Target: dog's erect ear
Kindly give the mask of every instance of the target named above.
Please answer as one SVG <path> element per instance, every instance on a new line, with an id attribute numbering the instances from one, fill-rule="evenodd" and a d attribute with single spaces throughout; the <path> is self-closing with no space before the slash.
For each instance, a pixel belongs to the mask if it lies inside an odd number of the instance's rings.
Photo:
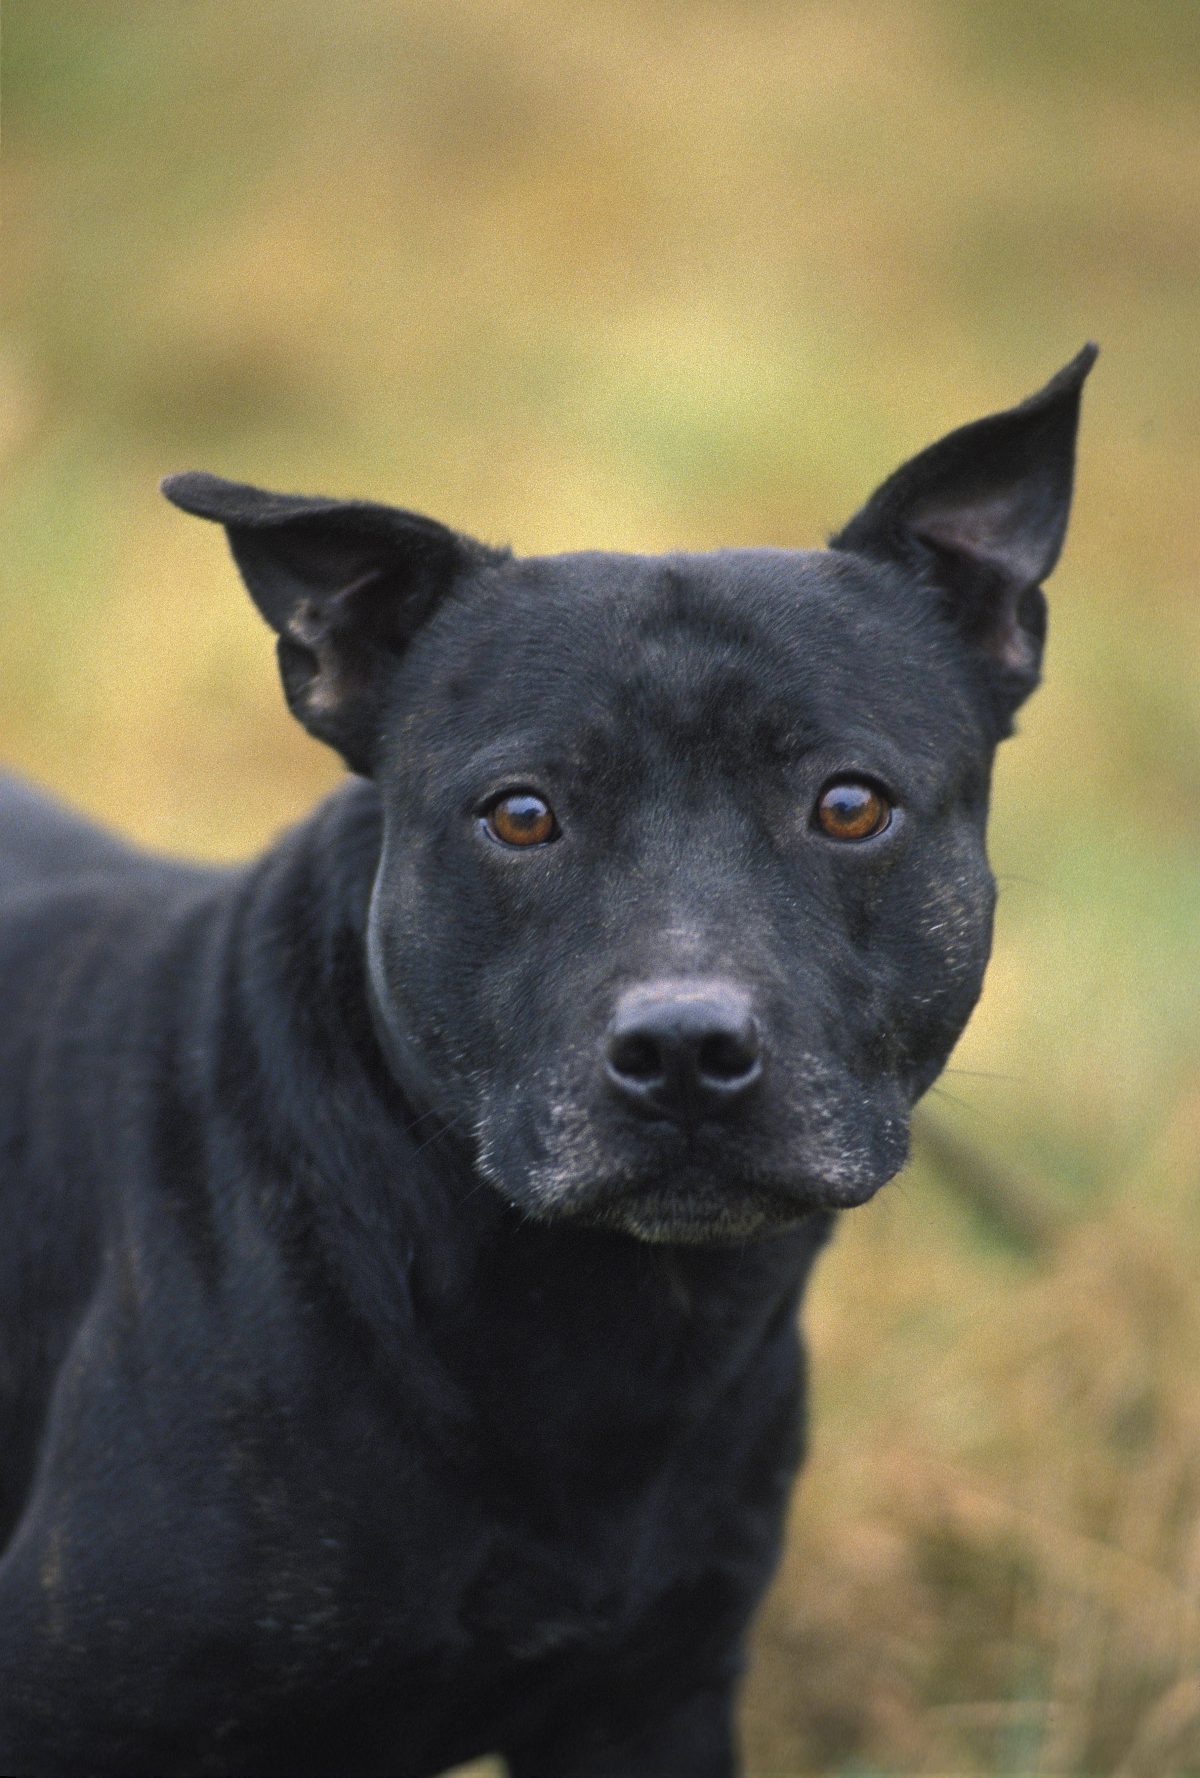
<path id="1" fill-rule="evenodd" d="M 259 610 L 278 634 L 278 654 L 287 703 L 306 729 L 338 750 L 353 770 L 370 775 L 378 741 L 380 682 L 388 666 L 459 574 L 502 555 L 420 515 L 373 503 L 274 494 L 201 472 L 169 476 L 161 485 L 165 496 L 185 511 L 224 524 L 236 563 Z"/>
<path id="2" fill-rule="evenodd" d="M 832 540 L 830 547 L 903 563 L 932 582 L 944 598 L 947 614 L 990 664 L 1003 724 L 1038 681 L 1045 628 L 1045 603 L 1040 586 L 1058 560 L 1068 521 L 1082 386 L 1099 350 L 1090 343 L 1040 391 L 1018 406 L 961 427 L 902 465 Z"/>

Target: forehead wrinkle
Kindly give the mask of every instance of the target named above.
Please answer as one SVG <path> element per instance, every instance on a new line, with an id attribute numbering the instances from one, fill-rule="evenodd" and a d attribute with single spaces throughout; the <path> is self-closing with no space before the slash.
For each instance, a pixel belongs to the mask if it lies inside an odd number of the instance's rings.
<path id="1" fill-rule="evenodd" d="M 753 658 L 713 648 L 704 642 L 689 641 L 667 654 L 653 647 L 611 689 L 611 720 L 627 751 L 632 744 L 699 765 L 718 766 L 722 761 L 751 759 L 766 764 L 796 744 L 803 717 L 794 703 L 781 707 L 771 690 L 771 680 Z"/>
<path id="2" fill-rule="evenodd" d="M 585 765 L 641 753 L 646 743 L 706 764 L 752 755 L 760 763 L 795 760 L 815 748 L 854 749 L 853 721 L 897 748 L 910 760 L 955 742 L 966 725 L 945 660 L 941 630 L 923 611 L 905 609 L 895 590 L 833 556 L 725 551 L 709 557 L 535 559 L 515 601 L 501 587 L 487 590 L 467 627 L 448 612 L 438 679 L 452 706 L 431 709 L 434 747 L 454 753 L 462 746 L 462 715 L 473 710 L 515 746 L 548 747 Z M 926 690 L 932 678 L 942 691 L 937 711 L 929 711 Z"/>
<path id="3" fill-rule="evenodd" d="M 621 600 L 566 610 L 554 603 L 539 615 L 525 610 L 508 630 L 509 656 L 528 661 L 528 670 L 488 671 L 494 658 L 492 646 L 478 646 L 455 664 L 459 683 L 483 692 L 505 735 L 536 747 L 540 735 L 561 750 L 588 759 L 651 729 L 679 745 L 710 744 L 714 729 L 722 730 L 726 746 L 756 732 L 759 746 L 773 750 L 771 730 L 796 728 L 797 702 L 778 695 L 787 681 L 785 651 L 760 623 L 689 585 L 663 599 L 661 586 L 650 591 L 643 580 Z"/>
<path id="4" fill-rule="evenodd" d="M 773 754 L 805 724 L 802 702 L 784 693 L 794 675 L 787 658 L 786 638 L 729 585 L 710 586 L 695 578 L 678 559 L 665 561 L 623 651 L 626 667 L 614 689 L 623 724 L 650 724 L 663 736 L 711 753 L 715 745 L 745 747 L 751 740 L 759 753 Z"/>

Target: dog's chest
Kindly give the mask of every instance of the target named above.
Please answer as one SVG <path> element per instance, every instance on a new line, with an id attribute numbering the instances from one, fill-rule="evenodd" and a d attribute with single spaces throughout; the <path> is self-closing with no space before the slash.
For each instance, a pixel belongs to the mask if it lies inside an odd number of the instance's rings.
<path id="1" fill-rule="evenodd" d="M 619 1527 L 585 1527 L 574 1541 L 559 1533 L 544 1538 L 508 1528 L 492 1529 L 482 1561 L 457 1600 L 457 1625 L 471 1651 L 527 1663 L 574 1650 L 624 1641 L 634 1631 L 674 1567 L 658 1540 L 635 1519 Z"/>
<path id="2" fill-rule="evenodd" d="M 441 1665 L 539 1662 L 575 1651 L 621 1645 L 662 1608 L 663 1599 L 686 1591 L 723 1563 L 764 1556 L 774 1538 L 777 1507 L 791 1469 L 796 1415 L 795 1346 L 790 1330 L 778 1347 L 730 1381 L 718 1400 L 669 1400 L 660 1390 L 638 1405 L 637 1391 L 583 1374 L 568 1385 L 555 1365 L 543 1365 L 535 1388 L 496 1390 L 464 1440 L 449 1426 L 416 1439 L 362 1436 L 357 1415 L 350 1426 L 361 1457 L 351 1466 L 344 1457 L 350 1440 L 332 1439 L 327 1476 L 314 1452 L 280 1520 L 268 1511 L 254 1527 L 262 1558 L 258 1568 L 270 1596 L 254 1627 L 258 1642 L 305 1643 L 350 1658 L 368 1646 L 404 1665 L 415 1654 Z"/>

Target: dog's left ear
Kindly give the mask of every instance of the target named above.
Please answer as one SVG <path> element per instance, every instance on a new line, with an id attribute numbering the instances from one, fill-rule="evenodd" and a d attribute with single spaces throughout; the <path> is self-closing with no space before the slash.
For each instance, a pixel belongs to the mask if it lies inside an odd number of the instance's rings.
<path id="1" fill-rule="evenodd" d="M 374 503 L 276 494 L 200 472 L 167 477 L 161 491 L 182 510 L 224 524 L 237 566 L 259 610 L 278 634 L 277 650 L 286 699 L 292 711 L 311 733 L 335 747 L 354 771 L 371 775 L 380 737 L 383 679 L 413 634 L 461 573 L 503 556 L 421 515 Z"/>
<path id="2" fill-rule="evenodd" d="M 831 541 L 830 547 L 903 564 L 932 583 L 942 596 L 947 615 L 989 664 L 1004 729 L 1039 677 L 1046 616 L 1041 584 L 1057 562 L 1065 535 L 1072 491 L 1076 437 L 1083 383 L 1099 351 L 1090 343 L 1037 393 L 1018 406 L 961 427 L 903 464 Z"/>

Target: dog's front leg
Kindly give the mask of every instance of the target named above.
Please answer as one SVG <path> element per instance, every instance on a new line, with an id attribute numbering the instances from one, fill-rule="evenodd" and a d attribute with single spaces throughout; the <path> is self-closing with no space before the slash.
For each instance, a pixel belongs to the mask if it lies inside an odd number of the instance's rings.
<path id="1" fill-rule="evenodd" d="M 510 1778 L 685 1778 L 735 1778 L 738 1770 L 733 1723 L 735 1684 L 731 1681 L 696 1692 L 662 1716 L 653 1713 L 653 1699 L 626 1700 L 611 1716 L 596 1711 L 583 1714 L 565 1729 L 507 1751 Z"/>

